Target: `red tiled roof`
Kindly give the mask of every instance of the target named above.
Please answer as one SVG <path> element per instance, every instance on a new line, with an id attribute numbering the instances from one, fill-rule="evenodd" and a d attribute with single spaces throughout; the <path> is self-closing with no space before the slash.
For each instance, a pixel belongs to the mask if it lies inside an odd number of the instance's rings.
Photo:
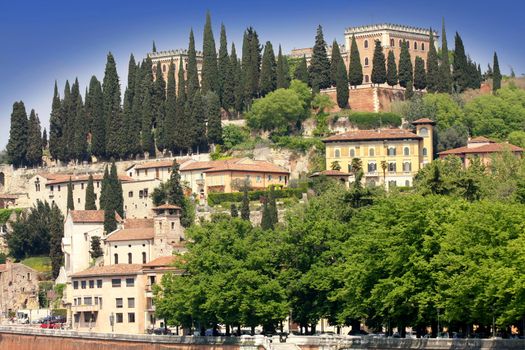
<path id="1" fill-rule="evenodd" d="M 71 178 L 72 183 L 79 182 L 87 182 L 89 178 L 89 175 L 76 175 L 68 174 L 64 175 L 63 174 L 59 175 L 55 175 L 50 178 L 46 185 L 52 185 L 57 184 L 68 183 Z M 124 182 L 133 181 L 133 179 L 126 175 L 119 175 L 118 178 Z M 93 181 L 101 181 L 103 178 L 103 174 L 93 174 Z"/>
<path id="2" fill-rule="evenodd" d="M 215 172 L 232 171 L 275 173 L 288 174 L 290 172 L 270 162 L 261 160 L 253 160 L 246 158 L 231 158 L 231 159 L 203 162 L 192 162 L 181 168 L 181 171 L 201 170 L 205 173 Z"/>
<path id="3" fill-rule="evenodd" d="M 104 223 L 104 210 L 72 210 L 70 212 L 73 222 L 94 223 Z M 123 220 L 118 213 L 115 213 L 116 218 L 117 222 L 121 222 Z"/>
<path id="4" fill-rule="evenodd" d="M 421 118 L 412 122 L 413 125 L 418 124 L 434 124 L 436 123 L 432 120 L 428 118 Z"/>
<path id="5" fill-rule="evenodd" d="M 102 276 L 125 275 L 135 275 L 140 272 L 142 268 L 142 264 L 115 264 L 117 265 L 98 266 L 92 267 L 82 271 L 72 274 L 72 277 Z"/>
<path id="6" fill-rule="evenodd" d="M 151 161 L 138 164 L 135 164 L 127 168 L 128 169 L 132 168 L 133 166 L 138 170 L 143 169 L 156 168 L 171 167 L 173 164 L 173 160 L 153 160 L 155 161 Z M 189 158 L 184 158 L 176 160 L 179 165 L 181 165 L 191 159 Z"/>
<path id="7" fill-rule="evenodd" d="M 124 221 L 124 228 L 129 229 L 147 228 L 151 228 L 154 227 L 154 223 L 153 219 L 149 218 L 129 218 Z"/>
<path id="8" fill-rule="evenodd" d="M 359 130 L 351 131 L 335 135 L 329 137 L 324 139 L 323 142 L 353 141 L 384 140 L 392 140 L 415 139 L 421 139 L 423 138 L 407 130 L 401 129 L 380 129 L 378 130 Z"/>
<path id="9" fill-rule="evenodd" d="M 125 241 L 144 240 L 149 240 L 154 238 L 154 230 L 153 226 L 148 228 L 127 228 L 121 229 L 110 234 L 106 239 L 107 242 Z"/>
<path id="10" fill-rule="evenodd" d="M 449 155 L 453 155 L 483 153 L 495 153 L 502 152 L 508 150 L 512 152 L 523 152 L 523 149 L 517 146 L 511 144 L 503 143 L 488 143 L 490 144 L 474 147 L 470 147 L 470 148 L 466 146 L 448 150 L 437 153 L 441 156 Z"/>
<path id="11" fill-rule="evenodd" d="M 343 172 L 336 170 L 326 170 L 322 171 L 313 173 L 310 177 L 313 177 L 321 175 L 330 176 L 349 176 L 353 174 Z"/>
<path id="12" fill-rule="evenodd" d="M 176 257 L 172 255 L 173 256 L 167 256 L 159 257 L 153 260 L 148 263 L 143 265 L 145 267 L 158 267 L 171 266 L 175 260 Z"/>

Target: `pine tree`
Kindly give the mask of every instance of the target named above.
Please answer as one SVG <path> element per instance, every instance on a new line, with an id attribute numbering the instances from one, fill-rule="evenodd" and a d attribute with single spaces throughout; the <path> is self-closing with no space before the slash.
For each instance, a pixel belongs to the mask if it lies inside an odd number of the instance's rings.
<path id="1" fill-rule="evenodd" d="M 289 65 L 288 67 L 287 58 L 282 53 L 281 45 L 279 45 L 276 70 L 277 80 L 276 84 L 277 84 L 276 88 L 288 88 L 290 84 Z"/>
<path id="2" fill-rule="evenodd" d="M 444 93 L 451 93 L 452 82 L 448 52 L 448 48 L 446 36 L 445 24 L 444 17 L 442 20 L 442 38 L 441 57 L 441 61 L 439 67 L 439 80 L 438 91 Z"/>
<path id="3" fill-rule="evenodd" d="M 463 43 L 461 38 L 456 31 L 455 40 L 454 58 L 453 67 L 453 82 L 455 91 L 460 92 L 464 91 L 465 89 L 469 87 L 469 71 L 467 59 L 465 52 Z"/>
<path id="4" fill-rule="evenodd" d="M 303 82 L 308 84 L 309 80 L 309 75 L 308 71 L 306 58 L 304 54 L 301 60 L 296 68 L 294 72 L 294 79 L 299 80 Z"/>
<path id="5" fill-rule="evenodd" d="M 248 221 L 250 220 L 250 209 L 249 205 L 250 203 L 248 193 L 248 187 L 246 184 L 243 188 L 243 194 L 241 206 L 241 219 Z"/>
<path id="6" fill-rule="evenodd" d="M 191 127 L 192 145 L 193 147 L 198 153 L 207 151 L 206 124 L 204 105 L 204 100 L 202 95 L 199 90 L 195 95 L 191 104 L 191 113 L 192 129 Z"/>
<path id="7" fill-rule="evenodd" d="M 101 84 L 95 76 L 92 75 L 89 86 L 89 101 L 86 99 L 86 113 L 89 114 L 92 121 L 91 130 L 91 153 L 97 157 L 105 157 L 106 143 L 106 125 L 104 111 L 104 99 Z"/>
<path id="8" fill-rule="evenodd" d="M 260 80 L 260 88 L 261 96 L 264 96 L 270 92 L 275 91 L 277 84 L 277 74 L 276 70 L 277 66 L 273 49 L 271 42 L 267 41 L 265 45 L 263 54 L 261 71 Z"/>
<path id="9" fill-rule="evenodd" d="M 64 218 L 60 210 L 54 202 L 51 207 L 49 222 L 49 228 L 50 240 L 49 244 L 50 250 L 49 255 L 51 259 L 52 273 L 53 280 L 58 277 L 61 266 L 63 266 L 63 261 L 62 240 L 64 236 Z"/>
<path id="10" fill-rule="evenodd" d="M 426 85 L 426 78 L 427 80 L 425 69 L 424 62 L 422 58 L 418 56 L 417 56 L 415 60 L 414 77 L 413 87 L 418 90 L 422 90 L 425 89 Z"/>
<path id="11" fill-rule="evenodd" d="M 244 86 L 242 80 L 243 75 L 240 63 L 237 57 L 236 52 L 235 45 L 232 43 L 230 58 L 231 80 L 231 89 L 233 92 L 233 106 L 237 113 L 239 113 L 243 110 L 244 96 Z"/>
<path id="12" fill-rule="evenodd" d="M 347 74 L 346 67 L 343 60 L 339 47 L 338 43 L 334 40 L 332 47 L 332 52 L 331 71 L 333 74 L 332 78 L 334 82 L 336 87 L 337 103 L 340 108 L 346 108 L 348 105 L 349 92 Z"/>
<path id="13" fill-rule="evenodd" d="M 57 82 L 55 80 L 54 89 L 54 93 L 52 103 L 52 107 L 50 117 L 49 147 L 50 154 L 53 159 L 59 159 L 62 153 L 62 145 L 63 125 L 61 115 L 61 101 L 58 92 Z"/>
<path id="14" fill-rule="evenodd" d="M 427 92 L 436 92 L 438 91 L 440 75 L 439 70 L 438 58 L 434 42 L 434 37 L 432 28 L 430 28 L 429 47 L 427 58 Z"/>
<path id="15" fill-rule="evenodd" d="M 21 100 L 20 102 L 13 103 L 13 111 L 11 115 L 9 140 L 6 147 L 7 155 L 10 163 L 17 167 L 23 166 L 26 162 L 26 158 L 28 137 L 28 119 L 24 104 Z"/>
<path id="16" fill-rule="evenodd" d="M 88 180 L 85 196 L 85 210 L 95 210 L 97 209 L 96 204 L 96 196 L 94 190 L 93 177 L 90 173 Z"/>
<path id="17" fill-rule="evenodd" d="M 189 101 L 192 101 L 195 94 L 199 89 L 199 82 L 197 64 L 195 44 L 193 30 L 190 30 L 188 53 L 187 73 L 186 86 L 186 93 Z M 182 60 L 179 62 L 182 64 Z"/>
<path id="18" fill-rule="evenodd" d="M 103 251 L 101 245 L 100 237 L 96 236 L 92 236 L 91 239 L 90 248 L 91 246 L 90 252 L 90 256 L 92 259 L 96 259 L 103 256 Z"/>
<path id="19" fill-rule="evenodd" d="M 235 203 L 231 203 L 230 208 L 230 213 L 232 218 L 237 218 L 239 214 L 238 213 L 237 207 Z"/>
<path id="20" fill-rule="evenodd" d="M 319 25 L 317 29 L 317 33 L 315 38 L 315 42 L 312 53 L 309 69 L 310 86 L 312 87 L 314 93 L 319 91 L 321 89 L 325 89 L 331 86 L 330 69 L 330 62 L 329 62 L 326 50 L 326 43 L 323 36 L 322 27 Z"/>
<path id="21" fill-rule="evenodd" d="M 501 81 L 502 77 L 500 71 L 498 59 L 496 52 L 494 52 L 492 75 L 493 83 L 493 92 L 495 92 L 501 88 Z"/>
<path id="22" fill-rule="evenodd" d="M 398 78 L 400 86 L 407 88 L 409 82 L 413 82 L 413 68 L 411 60 L 407 42 L 403 40 L 401 48 L 399 63 L 398 68 Z"/>
<path id="23" fill-rule="evenodd" d="M 230 59 L 228 53 L 226 32 L 224 24 L 221 24 L 220 40 L 220 44 L 218 58 L 218 89 L 217 93 L 219 97 L 221 106 L 221 107 L 228 111 L 233 105 L 232 101 L 233 91 L 228 81 L 232 80 L 230 69 Z"/>
<path id="24" fill-rule="evenodd" d="M 220 103 L 219 98 L 217 94 L 213 92 L 209 92 L 204 96 L 205 104 L 205 115 L 207 122 L 207 139 L 210 144 L 222 144 L 222 127 L 221 118 Z"/>
<path id="25" fill-rule="evenodd" d="M 46 128 L 44 128 L 42 136 L 42 149 L 45 150 L 48 148 L 48 139 L 47 132 Z"/>
<path id="26" fill-rule="evenodd" d="M 386 81 L 388 85 L 392 87 L 396 85 L 397 85 L 398 82 L 397 67 L 394 53 L 391 49 L 388 54 L 387 63 L 387 77 Z"/>
<path id="27" fill-rule="evenodd" d="M 176 89 L 175 70 L 175 66 L 172 59 L 170 63 L 168 71 L 167 88 L 167 92 L 165 114 L 164 134 L 166 147 L 173 152 L 175 152 L 175 143 L 176 121 L 176 113 L 177 104 Z"/>
<path id="28" fill-rule="evenodd" d="M 42 145 L 41 128 L 39 119 L 34 110 L 32 108 L 28 122 L 27 152 L 26 156 L 27 164 L 33 166 L 37 166 L 41 165 L 42 161 Z"/>
<path id="29" fill-rule="evenodd" d="M 74 205 L 73 190 L 73 186 L 71 177 L 70 176 L 69 181 L 67 187 L 67 210 L 74 210 Z"/>
<path id="30" fill-rule="evenodd" d="M 211 24 L 211 17 L 209 12 L 207 12 L 203 38 L 203 52 L 202 75 L 202 93 L 203 95 L 210 91 L 219 92 L 219 79 L 216 47 Z"/>
<path id="31" fill-rule="evenodd" d="M 352 36 L 352 39 L 350 53 L 350 60 L 349 67 L 348 80 L 350 85 L 355 87 L 362 84 L 363 80 L 363 74 L 359 51 L 355 38 L 355 36 Z"/>
<path id="32" fill-rule="evenodd" d="M 386 82 L 387 78 L 387 74 L 385 64 L 385 57 L 381 43 L 378 39 L 375 42 L 375 47 L 373 56 L 373 60 L 372 64 L 373 64 L 371 76 L 371 80 L 373 84 L 382 84 Z"/>
<path id="33" fill-rule="evenodd" d="M 119 157 L 123 154 L 123 139 L 125 136 L 122 132 L 123 128 L 122 115 L 120 108 L 121 98 L 119 79 L 116 68 L 116 64 L 113 56 L 110 51 L 107 56 L 107 60 L 102 87 L 103 93 L 103 98 L 104 114 L 106 121 L 106 152 L 108 156 Z"/>

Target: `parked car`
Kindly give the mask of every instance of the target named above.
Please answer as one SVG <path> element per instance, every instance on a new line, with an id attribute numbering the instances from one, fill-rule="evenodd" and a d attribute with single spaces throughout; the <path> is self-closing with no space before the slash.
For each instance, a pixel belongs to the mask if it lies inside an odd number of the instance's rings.
<path id="1" fill-rule="evenodd" d="M 170 329 L 162 327 L 163 328 L 157 328 L 153 330 L 153 334 L 158 335 L 171 335 L 172 333 Z"/>

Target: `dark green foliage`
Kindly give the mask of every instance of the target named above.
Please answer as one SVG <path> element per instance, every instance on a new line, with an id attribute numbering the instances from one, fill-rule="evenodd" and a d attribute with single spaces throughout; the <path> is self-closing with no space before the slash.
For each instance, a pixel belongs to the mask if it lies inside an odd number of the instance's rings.
<path id="1" fill-rule="evenodd" d="M 308 69 L 310 81 L 310 85 L 312 88 L 314 93 L 319 91 L 321 89 L 325 89 L 331 86 L 330 62 L 327 55 L 326 48 L 326 43 L 323 36 L 322 27 L 319 25 L 318 27 L 309 67 Z"/>
<path id="2" fill-rule="evenodd" d="M 237 218 L 239 214 L 238 213 L 237 207 L 235 203 L 231 203 L 230 208 L 230 214 L 232 218 Z"/>
<path id="3" fill-rule="evenodd" d="M 242 194 L 241 213 L 241 219 L 248 221 L 250 220 L 250 206 L 249 208 L 250 201 L 248 195 L 248 191 L 249 189 L 247 183 L 243 188 Z"/>
<path id="4" fill-rule="evenodd" d="M 103 251 L 101 245 L 100 237 L 96 236 L 92 236 L 94 237 L 91 237 L 90 250 L 90 256 L 92 259 L 96 259 L 103 256 Z"/>
<path id="5" fill-rule="evenodd" d="M 166 106 L 165 111 L 164 136 L 165 138 L 164 143 L 167 149 L 171 150 L 172 152 L 176 152 L 175 136 L 177 124 L 177 110 L 176 112 L 177 104 L 176 89 L 175 70 L 175 66 L 172 60 L 168 68 L 167 90 L 166 94 L 167 94 L 165 106 Z"/>
<path id="6" fill-rule="evenodd" d="M 348 105 L 349 92 L 348 83 L 347 73 L 345 64 L 341 55 L 338 43 L 334 40 L 332 47 L 331 75 L 332 82 L 336 87 L 337 103 L 340 108 L 346 108 Z"/>
<path id="7" fill-rule="evenodd" d="M 213 92 L 209 92 L 204 96 L 205 106 L 205 117 L 207 121 L 207 139 L 210 144 L 222 144 L 222 129 L 221 116 L 220 103 L 219 98 L 217 94 Z"/>
<path id="8" fill-rule="evenodd" d="M 243 41 L 241 65 L 242 71 L 242 81 L 244 93 L 244 102 L 245 106 L 249 106 L 253 98 L 259 97 L 260 90 L 259 86 L 261 61 L 261 48 L 257 32 L 252 27 L 248 27 L 244 33 Z"/>
<path id="9" fill-rule="evenodd" d="M 174 160 L 170 174 L 170 178 L 166 185 L 166 199 L 168 204 L 176 205 L 182 208 L 182 212 L 181 219 L 181 223 L 183 227 L 190 227 L 193 223 L 194 217 L 193 208 L 188 198 L 185 197 L 181 183 L 181 179 L 179 169 L 179 164 Z"/>
<path id="10" fill-rule="evenodd" d="M 154 90 L 151 59 L 147 57 L 142 66 L 144 74 L 142 82 L 142 91 L 143 97 L 141 109 L 141 136 L 142 152 L 148 152 L 150 156 L 155 156 L 155 147 L 153 133 L 153 123 L 155 112 L 154 103 L 156 99 L 154 95 Z"/>
<path id="11" fill-rule="evenodd" d="M 457 92 L 461 92 L 470 86 L 469 81 L 469 70 L 463 42 L 461 38 L 456 31 L 455 40 L 454 58 L 453 67 L 453 74 L 452 74 L 454 90 Z"/>
<path id="12" fill-rule="evenodd" d="M 76 100 L 76 104 L 74 117 L 74 125 L 73 144 L 71 145 L 73 149 L 72 156 L 75 159 L 80 162 L 87 160 L 88 152 L 88 144 L 87 139 L 89 131 L 89 123 L 86 117 L 86 112 L 84 106 L 82 102 L 82 98 L 79 94 Z M 76 86 L 78 87 L 78 82 L 76 82 Z"/>
<path id="13" fill-rule="evenodd" d="M 155 53 L 157 52 L 155 41 L 153 39 L 152 48 L 152 52 Z"/>
<path id="14" fill-rule="evenodd" d="M 309 83 L 309 75 L 307 65 L 306 58 L 303 54 L 303 56 L 299 63 L 294 72 L 294 79 L 299 80 L 305 83 Z"/>
<path id="15" fill-rule="evenodd" d="M 131 91 L 131 86 L 128 82 L 128 102 L 124 101 L 126 123 L 130 123 L 125 126 L 128 132 L 128 156 L 137 155 L 142 153 L 141 133 L 142 127 L 142 120 L 145 94 L 149 91 L 149 80 L 145 82 L 145 79 L 151 71 L 151 61 L 147 59 L 141 63 L 143 64 L 135 66 L 135 74 L 133 80 L 133 91 Z M 131 106 L 131 113 L 129 113 L 130 109 L 129 106 Z"/>
<path id="16" fill-rule="evenodd" d="M 7 255 L 4 253 L 0 253 L 0 264 L 4 264 L 6 263 Z"/>
<path id="17" fill-rule="evenodd" d="M 371 80 L 373 84 L 382 84 L 386 82 L 387 78 L 386 63 L 385 57 L 381 43 L 378 39 L 375 42 L 375 46 L 372 64 L 373 64 L 371 76 Z"/>
<path id="18" fill-rule="evenodd" d="M 48 139 L 47 132 L 46 128 L 44 128 L 42 136 L 42 149 L 44 150 L 48 148 Z"/>
<path id="19" fill-rule="evenodd" d="M 189 36 L 188 57 L 187 68 L 186 91 L 187 96 L 189 101 L 192 101 L 195 94 L 200 88 L 198 74 L 195 43 L 193 31 L 192 29 Z M 184 61 L 181 59 L 179 64 L 183 64 Z"/>
<path id="20" fill-rule="evenodd" d="M 57 279 L 61 267 L 64 263 L 64 255 L 62 249 L 62 241 L 64 234 L 64 218 L 59 208 L 54 204 L 52 204 L 50 212 L 49 224 L 49 233 L 50 243 L 49 241 L 50 248 L 49 255 L 51 259 L 52 271 L 52 275 L 53 279 Z"/>
<path id="21" fill-rule="evenodd" d="M 125 217 L 124 216 L 123 194 L 122 185 L 118 177 L 117 169 L 115 164 L 113 161 L 111 168 L 110 176 L 111 184 L 111 193 L 113 208 L 121 217 Z"/>
<path id="22" fill-rule="evenodd" d="M 265 45 L 262 60 L 262 64 L 260 78 L 260 92 L 261 96 L 264 96 L 270 92 L 275 91 L 277 84 L 277 77 L 275 56 L 271 42 L 267 41 Z"/>
<path id="23" fill-rule="evenodd" d="M 207 199 L 209 205 L 218 205 L 225 202 L 231 202 L 242 203 L 244 197 L 244 189 L 240 192 L 224 193 L 209 193 Z M 299 199 L 303 196 L 301 195 L 306 192 L 306 188 L 286 188 L 282 189 L 273 191 L 273 195 L 275 199 L 282 198 L 295 198 Z M 266 190 L 255 190 L 253 191 L 248 191 L 247 193 L 249 201 L 258 201 L 262 198 L 267 196 L 268 194 Z"/>
<path id="24" fill-rule="evenodd" d="M 110 206 L 111 199 L 111 183 L 109 177 L 109 170 L 107 166 L 106 166 L 104 170 L 103 178 L 101 182 L 101 187 L 99 203 L 100 207 L 101 210 L 106 209 L 105 208 Z"/>
<path id="25" fill-rule="evenodd" d="M 406 100 L 410 100 L 414 95 L 414 90 L 413 83 L 412 81 L 408 81 L 405 91 L 405 98 Z"/>
<path id="26" fill-rule="evenodd" d="M 217 93 L 219 97 L 221 105 L 225 110 L 229 110 L 233 105 L 233 86 L 232 81 L 230 59 L 228 53 L 226 32 L 224 24 L 221 24 L 220 40 L 220 44 L 218 58 L 218 89 Z"/>
<path id="27" fill-rule="evenodd" d="M 205 94 L 209 91 L 219 93 L 219 79 L 217 61 L 217 55 L 213 33 L 211 25 L 211 20 L 210 13 L 207 11 L 205 26 L 204 25 L 203 48 L 202 79 L 202 93 Z"/>
<path id="28" fill-rule="evenodd" d="M 433 31 L 430 27 L 429 48 L 427 59 L 427 88 L 428 92 L 436 92 L 438 91 L 440 75 L 439 70 L 438 58 L 436 49 L 434 44 L 434 40 Z"/>
<path id="29" fill-rule="evenodd" d="M 275 227 L 278 223 L 278 211 L 276 201 L 275 191 L 273 186 L 271 186 L 269 191 L 267 200 L 272 227 Z"/>
<path id="30" fill-rule="evenodd" d="M 94 191 L 93 177 L 90 173 L 88 180 L 85 196 L 85 210 L 95 210 L 97 209 L 96 204 L 96 197 Z"/>
<path id="31" fill-rule="evenodd" d="M 206 125 L 204 100 L 202 95 L 200 91 L 197 91 L 194 96 L 191 106 L 190 118 L 191 122 L 191 128 L 190 133 L 192 141 L 192 146 L 198 153 L 205 152 L 207 148 Z"/>
<path id="32" fill-rule="evenodd" d="M 63 134 L 63 122 L 61 114 L 61 104 L 60 97 L 58 93 L 57 82 L 55 81 L 54 89 L 54 93 L 52 103 L 52 107 L 50 117 L 49 149 L 52 159 L 59 159 L 62 153 L 62 145 L 61 141 Z"/>
<path id="33" fill-rule="evenodd" d="M 104 110 L 104 99 L 101 85 L 95 76 L 92 76 L 90 81 L 88 94 L 89 98 L 86 98 L 86 113 L 91 122 L 91 153 L 97 157 L 104 157 L 106 153 L 106 124 Z"/>
<path id="34" fill-rule="evenodd" d="M 104 231 L 106 235 L 116 230 L 117 228 L 117 222 L 114 211 L 110 209 L 105 209 L 104 212 Z"/>
<path id="35" fill-rule="evenodd" d="M 16 167 L 22 166 L 26 163 L 26 159 L 28 136 L 28 119 L 24 104 L 21 100 L 20 102 L 13 103 L 13 111 L 11 115 L 9 140 L 6 147 L 9 162 Z"/>
<path id="36" fill-rule="evenodd" d="M 425 65 L 423 60 L 421 57 L 417 56 L 415 60 L 414 75 L 414 80 L 413 85 L 415 89 L 420 90 L 421 90 L 425 89 L 426 85 L 427 75 L 426 77 Z"/>
<path id="37" fill-rule="evenodd" d="M 276 72 L 277 76 L 277 88 L 288 88 L 290 84 L 290 77 L 289 68 L 288 64 L 287 57 L 282 54 L 281 44 L 280 46 L 279 44 L 279 49 L 278 53 L 277 62 Z"/>
<path id="38" fill-rule="evenodd" d="M 117 224 L 115 215 L 118 214 L 122 217 L 124 217 L 122 184 L 118 178 L 116 166 L 113 161 L 110 172 L 106 166 L 103 178 L 100 199 L 100 209 L 105 210 L 104 223 L 104 229 L 106 234 L 115 230 Z"/>
<path id="39" fill-rule="evenodd" d="M 446 36 L 445 24 L 444 17 L 442 20 L 442 34 L 441 59 L 439 67 L 439 79 L 438 92 L 449 93 L 452 91 L 452 79 L 450 69 L 450 65 L 448 53 L 448 48 Z"/>
<path id="40" fill-rule="evenodd" d="M 273 225 L 272 219 L 268 203 L 268 200 L 265 200 L 262 207 L 262 211 L 261 228 L 263 230 L 273 230 L 274 226 Z"/>
<path id="41" fill-rule="evenodd" d="M 413 68 L 410 55 L 408 48 L 408 43 L 404 40 L 403 40 L 401 48 L 399 63 L 398 68 L 398 77 L 399 83 L 402 87 L 407 88 L 409 82 L 413 82 Z"/>
<path id="42" fill-rule="evenodd" d="M 156 77 L 155 81 L 153 85 L 153 105 L 154 115 L 153 124 L 155 131 L 156 148 L 162 152 L 167 146 L 167 134 L 168 132 L 165 127 L 165 113 L 166 91 L 166 83 L 163 76 L 162 71 L 161 64 L 159 61 L 156 66 Z"/>
<path id="43" fill-rule="evenodd" d="M 493 78 L 493 92 L 495 92 L 501 88 L 501 81 L 502 77 L 500 71 L 498 59 L 496 52 L 494 52 L 493 67 L 492 80 Z"/>
<path id="44" fill-rule="evenodd" d="M 231 100 L 233 104 L 234 109 L 239 113 L 243 110 L 244 104 L 244 95 L 243 74 L 240 63 L 237 57 L 234 43 L 232 43 L 232 47 L 230 57 L 230 67 L 231 77 L 227 86 L 227 91 L 232 91 L 233 93 Z"/>
<path id="45" fill-rule="evenodd" d="M 67 187 L 67 209 L 68 211 L 76 209 L 74 207 L 73 186 L 72 181 L 70 176 L 70 178 Z"/>
<path id="46" fill-rule="evenodd" d="M 122 115 L 120 106 L 121 98 L 119 79 L 116 68 L 116 64 L 112 54 L 108 52 L 104 78 L 102 86 L 103 94 L 104 115 L 106 120 L 106 152 L 108 156 L 121 157 L 123 153 L 124 137 L 127 137 L 123 133 L 123 126 Z"/>
<path id="47" fill-rule="evenodd" d="M 383 127 L 387 126 L 394 127 L 400 127 L 402 119 L 401 116 L 393 113 L 387 112 L 374 113 L 370 112 L 352 112 L 348 117 L 349 122 L 356 127 L 360 129 L 374 129 Z"/>
<path id="48" fill-rule="evenodd" d="M 359 51 L 355 38 L 355 36 L 352 36 L 352 39 L 350 51 L 350 60 L 349 67 L 348 80 L 350 85 L 355 87 L 362 84 L 363 80 L 363 74 Z"/>
<path id="49" fill-rule="evenodd" d="M 60 112 L 63 125 L 63 134 L 61 140 L 62 144 L 60 157 L 59 159 L 63 161 L 69 161 L 71 158 L 71 153 L 73 149 L 72 144 L 74 133 L 74 122 L 75 116 L 76 100 L 79 96 L 78 86 L 74 84 L 71 86 L 69 85 L 69 81 L 66 81 L 64 91 L 64 97 L 61 103 L 61 110 Z"/>
<path id="50" fill-rule="evenodd" d="M 387 63 L 387 72 L 386 81 L 388 85 L 393 87 L 393 86 L 397 85 L 398 82 L 397 67 L 395 59 L 395 55 L 391 49 L 388 54 Z"/>
<path id="51" fill-rule="evenodd" d="M 40 123 L 39 119 L 34 110 L 31 110 L 29 119 L 28 123 L 27 152 L 26 159 L 28 165 L 35 166 L 39 166 L 42 162 L 42 147 L 43 149 Z"/>

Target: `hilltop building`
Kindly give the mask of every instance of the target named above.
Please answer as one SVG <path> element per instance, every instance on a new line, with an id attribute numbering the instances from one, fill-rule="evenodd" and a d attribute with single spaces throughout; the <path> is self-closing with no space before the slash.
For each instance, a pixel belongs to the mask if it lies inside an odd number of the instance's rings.
<path id="1" fill-rule="evenodd" d="M 38 272 L 35 270 L 21 263 L 14 263 L 8 259 L 5 264 L 0 264 L 0 319 L 9 317 L 9 314 L 17 311 L 21 309 L 38 309 L 39 305 L 38 300 Z"/>
<path id="2" fill-rule="evenodd" d="M 357 130 L 334 135 L 323 140 L 326 146 L 326 168 L 351 173 L 355 170 L 352 166 L 352 162 L 355 158 L 361 161 L 365 184 L 372 185 L 384 184 L 388 188 L 394 186 L 412 186 L 413 178 L 421 168 L 432 161 L 433 149 L 433 121 L 424 117 L 412 123 L 416 129 L 415 133 L 407 130 L 401 129 Z M 334 175 L 340 178 L 340 173 Z"/>
<path id="3" fill-rule="evenodd" d="M 180 71 L 181 59 L 182 59 L 185 74 L 187 73 L 188 55 L 187 50 L 183 49 L 178 49 L 174 50 L 147 53 L 147 55 L 152 61 L 152 69 L 154 77 L 156 73 L 157 65 L 160 64 L 164 80 L 167 81 L 169 66 L 172 60 L 175 66 L 175 77 L 178 77 L 179 69 Z M 198 51 L 196 53 L 197 68 L 198 72 L 199 80 L 201 79 L 202 64 L 203 58 L 202 52 Z"/>
<path id="4" fill-rule="evenodd" d="M 477 137 L 472 139 L 469 139 L 466 146 L 448 150 L 438 153 L 439 158 L 444 158 L 448 156 L 456 156 L 460 158 L 463 164 L 463 166 L 468 167 L 474 158 L 480 159 L 483 165 L 490 165 L 492 158 L 496 155 L 507 151 L 517 157 L 523 157 L 523 149 L 517 146 L 507 143 L 497 143 L 484 137 Z"/>

